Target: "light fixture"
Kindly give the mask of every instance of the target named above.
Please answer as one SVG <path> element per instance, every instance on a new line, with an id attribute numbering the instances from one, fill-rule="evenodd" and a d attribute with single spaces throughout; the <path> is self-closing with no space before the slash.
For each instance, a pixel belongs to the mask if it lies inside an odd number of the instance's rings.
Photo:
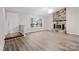
<path id="1" fill-rule="evenodd" d="M 50 14 L 54 12 L 53 8 L 48 8 L 48 14 Z"/>

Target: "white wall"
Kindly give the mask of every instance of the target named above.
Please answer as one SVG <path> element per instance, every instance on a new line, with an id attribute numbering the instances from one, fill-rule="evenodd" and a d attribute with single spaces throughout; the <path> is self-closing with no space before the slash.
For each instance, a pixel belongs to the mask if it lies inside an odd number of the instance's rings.
<path id="1" fill-rule="evenodd" d="M 53 14 L 49 14 L 49 16 L 47 18 L 47 26 L 48 30 L 53 30 Z"/>
<path id="2" fill-rule="evenodd" d="M 5 32 L 5 8 L 0 7 L 0 51 L 3 50 L 4 44 Z"/>
<path id="3" fill-rule="evenodd" d="M 19 32 L 19 14 L 11 12 L 7 12 L 6 19 L 7 17 L 6 23 L 7 21 L 7 32 L 12 33 Z"/>
<path id="4" fill-rule="evenodd" d="M 7 17 L 7 21 L 8 20 L 7 22 L 11 23 L 11 26 L 9 23 L 10 28 L 6 29 L 9 30 L 5 32 L 16 32 L 20 31 L 21 33 L 25 33 L 38 31 L 43 30 L 47 30 L 47 19 L 48 21 L 47 16 L 43 16 L 33 15 L 29 15 L 21 13 L 8 12 L 6 13 Z M 31 24 L 30 26 L 31 22 L 31 17 L 35 17 L 42 18 L 42 27 L 37 27 L 31 28 Z M 19 25 L 20 27 L 18 31 L 18 29 L 14 30 L 13 29 Z M 19 21 L 18 22 L 18 20 L 19 20 Z M 12 26 L 12 24 L 13 24 L 13 25 Z M 6 27 L 7 27 L 7 26 L 6 25 Z"/>
<path id="5" fill-rule="evenodd" d="M 24 33 L 31 32 L 33 32 L 43 30 L 47 30 L 46 25 L 46 19 L 48 19 L 44 16 L 38 16 L 34 15 L 36 16 L 32 15 L 20 14 L 20 24 L 23 25 L 24 25 Z M 37 17 L 42 18 L 42 25 L 43 23 L 42 27 L 37 27 L 31 28 L 30 23 L 31 25 L 31 17 Z"/>
<path id="6" fill-rule="evenodd" d="M 74 7 L 70 7 L 68 8 L 67 9 L 67 16 L 66 14 L 67 18 L 67 33 L 79 35 L 79 8 Z"/>

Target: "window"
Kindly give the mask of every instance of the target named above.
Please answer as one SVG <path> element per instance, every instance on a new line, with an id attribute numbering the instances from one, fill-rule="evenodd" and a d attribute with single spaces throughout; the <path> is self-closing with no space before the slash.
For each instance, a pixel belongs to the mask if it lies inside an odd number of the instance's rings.
<path id="1" fill-rule="evenodd" d="M 31 18 L 31 27 L 42 27 L 42 19 L 38 18 Z"/>

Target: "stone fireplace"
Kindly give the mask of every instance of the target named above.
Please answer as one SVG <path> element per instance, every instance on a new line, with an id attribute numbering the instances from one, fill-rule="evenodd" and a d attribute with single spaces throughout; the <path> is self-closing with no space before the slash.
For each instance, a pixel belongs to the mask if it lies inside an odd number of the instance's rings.
<path id="1" fill-rule="evenodd" d="M 53 23 L 54 31 L 58 32 L 62 32 L 66 33 L 66 8 L 64 8 L 60 10 L 53 13 Z"/>

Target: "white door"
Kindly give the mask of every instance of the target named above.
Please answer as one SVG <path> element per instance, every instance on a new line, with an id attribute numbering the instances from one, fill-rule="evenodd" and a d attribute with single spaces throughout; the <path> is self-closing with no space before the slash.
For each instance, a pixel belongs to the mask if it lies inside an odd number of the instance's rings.
<path id="1" fill-rule="evenodd" d="M 19 15 L 15 13 L 13 13 L 7 12 L 7 16 L 8 24 L 8 33 L 12 33 L 19 32 Z"/>

